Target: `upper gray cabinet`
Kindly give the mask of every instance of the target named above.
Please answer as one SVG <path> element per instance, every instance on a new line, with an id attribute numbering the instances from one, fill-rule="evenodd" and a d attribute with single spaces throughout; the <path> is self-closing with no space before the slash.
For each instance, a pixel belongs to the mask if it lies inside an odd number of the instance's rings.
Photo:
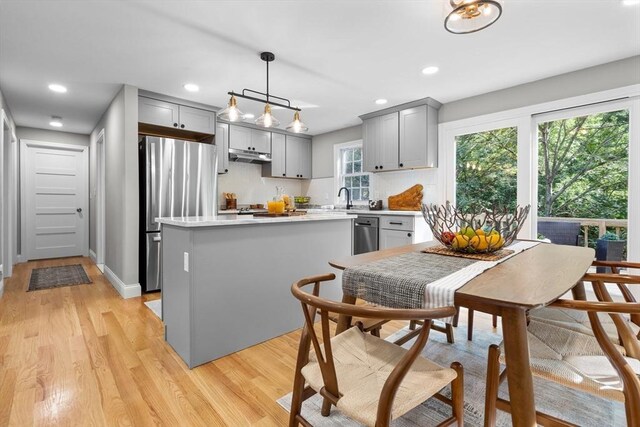
<path id="1" fill-rule="evenodd" d="M 242 150 L 253 151 L 261 153 L 271 153 L 271 132 L 240 126 L 230 125 L 229 138 L 229 144 L 230 148 Z"/>
<path id="2" fill-rule="evenodd" d="M 277 133 L 271 133 L 271 153 L 272 161 L 262 165 L 262 177 L 283 177 L 301 179 L 311 179 L 311 141 L 305 138 Z"/>
<path id="3" fill-rule="evenodd" d="M 218 164 L 218 174 L 223 174 L 228 172 L 229 164 L 229 156 L 228 152 L 229 148 L 229 125 L 224 123 L 218 123 L 217 126 L 215 136 L 215 145 L 217 146 Z"/>
<path id="4" fill-rule="evenodd" d="M 368 172 L 376 172 L 386 170 L 393 170 L 398 168 L 398 113 L 394 112 L 386 115 L 374 117 L 364 121 L 363 128 L 363 140 L 364 170 Z"/>
<path id="5" fill-rule="evenodd" d="M 142 123 L 174 128 L 188 131 L 206 134 L 215 134 L 216 126 L 216 113 L 212 111 L 146 97 L 139 95 L 138 102 L 138 121 Z"/>
<path id="6" fill-rule="evenodd" d="M 311 179 L 311 143 L 309 139 L 294 136 L 286 135 L 286 176 L 292 178 Z"/>
<path id="7" fill-rule="evenodd" d="M 437 111 L 441 104 L 429 97 L 421 100 L 361 116 L 363 123 L 363 144 L 364 170 L 370 172 L 376 172 L 407 169 L 437 167 Z"/>

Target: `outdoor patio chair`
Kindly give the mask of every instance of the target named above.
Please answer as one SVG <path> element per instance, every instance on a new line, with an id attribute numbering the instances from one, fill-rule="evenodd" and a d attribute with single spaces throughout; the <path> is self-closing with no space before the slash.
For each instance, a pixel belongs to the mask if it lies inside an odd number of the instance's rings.
<path id="1" fill-rule="evenodd" d="M 574 246 L 578 246 L 580 242 L 581 224 L 578 222 L 550 221 L 538 221 L 538 233 L 541 234 L 555 244 Z"/>

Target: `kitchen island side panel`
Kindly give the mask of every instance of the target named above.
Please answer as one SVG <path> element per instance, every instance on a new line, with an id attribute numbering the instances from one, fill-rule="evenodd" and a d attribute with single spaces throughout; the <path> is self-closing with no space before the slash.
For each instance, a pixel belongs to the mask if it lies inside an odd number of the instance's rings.
<path id="1" fill-rule="evenodd" d="M 352 219 L 335 221 L 281 223 L 265 225 L 197 228 L 193 230 L 192 279 L 192 363 L 196 366 L 240 350 L 302 327 L 303 317 L 299 301 L 294 298 L 290 291 L 292 283 L 304 277 L 337 271 L 328 265 L 329 260 L 349 256 L 351 249 Z M 341 278 L 338 274 L 337 280 L 323 288 L 322 295 L 340 301 L 342 297 Z"/>
<path id="2" fill-rule="evenodd" d="M 162 314 L 165 327 L 165 339 L 189 366 L 194 367 L 191 363 L 190 314 L 191 301 L 190 294 L 190 274 L 184 270 L 184 252 L 191 253 L 191 230 L 162 224 Z"/>

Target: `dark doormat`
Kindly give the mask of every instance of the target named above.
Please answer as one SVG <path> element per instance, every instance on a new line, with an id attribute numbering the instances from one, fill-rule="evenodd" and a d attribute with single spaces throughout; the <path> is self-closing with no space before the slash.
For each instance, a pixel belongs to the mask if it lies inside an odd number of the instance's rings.
<path id="1" fill-rule="evenodd" d="M 54 267 L 40 268 L 33 269 L 30 278 L 28 291 L 47 289 L 82 284 L 88 284 L 92 283 L 81 264 Z"/>

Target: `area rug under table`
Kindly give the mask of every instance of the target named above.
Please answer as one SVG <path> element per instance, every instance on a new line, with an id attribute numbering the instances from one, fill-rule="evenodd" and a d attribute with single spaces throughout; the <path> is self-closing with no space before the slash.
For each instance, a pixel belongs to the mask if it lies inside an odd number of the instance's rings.
<path id="1" fill-rule="evenodd" d="M 83 284 L 91 284 L 92 282 L 81 264 L 41 268 L 36 268 L 32 270 L 29 284 L 28 291 L 32 291 L 46 289 Z"/>
<path id="2" fill-rule="evenodd" d="M 423 355 L 442 366 L 448 366 L 454 361 L 460 362 L 464 367 L 465 413 L 465 426 L 482 426 L 484 421 L 484 406 L 486 375 L 487 352 L 490 344 L 499 343 L 502 339 L 501 335 L 478 330 L 474 331 L 474 340 L 470 342 L 466 340 L 467 330 L 463 325 L 455 329 L 456 343 L 448 344 L 444 335 L 432 332 Z M 534 377 L 534 385 L 537 409 L 552 415 L 582 426 L 626 426 L 624 407 L 622 403 L 610 401 L 564 387 L 557 384 Z M 393 422 L 392 426 L 407 427 L 437 425 L 452 414 L 449 406 L 433 398 Z M 360 424 L 344 416 L 333 406 L 330 417 L 321 416 L 322 398 L 317 394 L 304 402 L 302 412 L 314 427 L 360 427 Z M 510 415 L 498 411 L 497 426 L 511 426 Z M 291 393 L 277 400 L 279 404 L 288 411 L 290 410 Z M 386 338 L 393 341 L 408 331 L 408 327 Z M 506 381 L 500 388 L 500 396 L 508 398 L 507 385 Z M 442 393 L 450 397 L 448 386 Z M 413 344 L 413 340 L 402 347 L 408 348 Z"/>

